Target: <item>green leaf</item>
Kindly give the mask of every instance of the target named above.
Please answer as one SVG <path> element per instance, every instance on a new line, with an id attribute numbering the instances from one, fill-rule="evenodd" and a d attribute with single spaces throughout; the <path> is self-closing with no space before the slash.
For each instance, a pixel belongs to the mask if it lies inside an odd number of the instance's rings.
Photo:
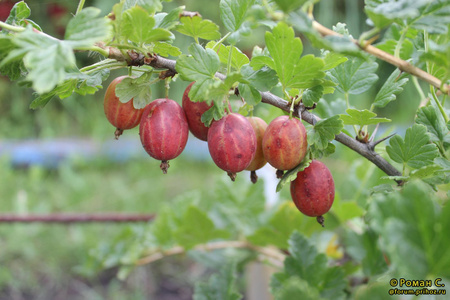
<path id="1" fill-rule="evenodd" d="M 365 9 L 371 19 L 378 28 L 382 28 L 388 25 L 393 22 L 397 19 L 411 19 L 419 17 L 421 13 L 421 9 L 430 4 L 434 0 L 399 0 L 395 1 L 387 0 L 367 0 Z"/>
<path id="2" fill-rule="evenodd" d="M 450 223 L 450 207 L 447 205 L 443 207 L 439 205 L 435 192 L 425 183 L 416 180 L 409 183 L 399 193 L 377 194 L 369 202 L 367 217 L 369 225 L 378 234 L 380 249 L 385 252 L 394 267 L 392 277 L 405 276 L 404 278 L 411 276 L 418 278 L 428 278 L 440 273 L 442 277 L 450 277 L 450 260 L 445 250 L 450 247 L 450 243 L 447 234 Z"/>
<path id="3" fill-rule="evenodd" d="M 188 207 L 188 208 L 180 221 L 181 226 L 174 232 L 174 236 L 177 242 L 182 246 L 187 249 L 189 249 L 195 246 L 209 241 L 214 239 L 227 238 L 229 235 L 228 231 L 222 230 L 217 229 L 215 225 L 205 212 L 201 211 L 198 207 L 192 205 Z"/>
<path id="4" fill-rule="evenodd" d="M 161 28 L 168 30 L 170 30 L 177 26 L 179 22 L 180 15 L 183 11 L 184 9 L 183 5 L 172 10 L 167 14 L 168 13 L 159 13 L 155 15 L 156 27 Z"/>
<path id="5" fill-rule="evenodd" d="M 192 56 L 181 55 L 177 61 L 176 68 L 182 79 L 188 81 L 193 81 L 213 78 L 215 74 L 218 70 L 220 66 L 220 61 L 218 56 L 213 50 L 209 49 L 205 49 L 201 46 L 196 44 L 191 44 L 188 49 Z"/>
<path id="6" fill-rule="evenodd" d="M 263 67 L 258 70 L 254 70 L 249 64 L 242 66 L 240 70 L 242 75 L 249 83 L 253 87 L 259 91 L 263 92 L 271 90 L 278 82 L 278 80 L 275 71 L 267 67 Z"/>
<path id="7" fill-rule="evenodd" d="M 344 63 L 349 59 L 343 55 L 339 53 L 327 51 L 325 53 L 325 56 L 323 57 L 324 61 L 325 64 L 323 69 L 324 71 L 332 69 L 343 63 Z"/>
<path id="8" fill-rule="evenodd" d="M 438 172 L 442 170 L 442 167 L 438 165 L 427 165 L 429 166 L 425 166 L 419 169 L 414 170 L 410 173 L 410 177 L 411 179 L 415 178 L 422 179 L 422 180 L 436 176 Z"/>
<path id="9" fill-rule="evenodd" d="M 225 263 L 219 273 L 213 275 L 205 282 L 200 282 L 196 283 L 193 298 L 195 300 L 237 300 L 242 299 L 243 296 L 240 294 L 237 281 L 238 279 L 236 263 Z"/>
<path id="10" fill-rule="evenodd" d="M 321 96 L 322 98 L 324 88 L 320 85 L 310 88 L 306 89 L 303 93 L 302 96 L 302 100 L 303 104 L 307 107 L 311 107 L 320 100 Z"/>
<path id="11" fill-rule="evenodd" d="M 90 47 L 95 43 L 107 39 L 110 35 L 112 29 L 108 18 L 98 17 L 102 10 L 93 7 L 89 7 L 82 10 L 71 19 L 67 25 L 65 33 L 65 41 L 74 48 Z"/>
<path id="12" fill-rule="evenodd" d="M 253 106 L 254 106 L 261 102 L 262 97 L 259 91 L 252 86 L 248 85 L 250 84 L 239 83 L 238 90 L 239 88 L 239 93 L 240 95 L 248 105 Z"/>
<path id="13" fill-rule="evenodd" d="M 286 88 L 306 88 L 314 86 L 321 83 L 321 79 L 326 75 L 323 71 L 324 65 L 323 59 L 314 57 L 313 55 L 307 55 L 301 58 L 303 47 L 301 40 L 299 38 L 295 38 L 293 29 L 281 21 L 271 32 L 266 32 L 265 38 L 267 47 L 274 62 L 273 66 L 283 87 Z"/>
<path id="14" fill-rule="evenodd" d="M 138 6 L 144 8 L 148 13 L 152 15 L 156 12 L 161 11 L 163 7 L 160 0 L 125 0 L 124 3 L 123 7 L 123 11 L 125 11 L 133 7 Z"/>
<path id="15" fill-rule="evenodd" d="M 227 65 L 229 57 L 230 51 L 231 46 L 226 46 L 220 43 L 210 42 L 206 45 L 207 50 L 208 49 L 212 49 L 217 53 L 222 64 Z M 249 63 L 249 59 L 241 50 L 236 47 L 233 47 L 231 58 L 231 67 L 236 70 L 238 71 L 242 68 L 241 67 Z"/>
<path id="16" fill-rule="evenodd" d="M 166 207 L 158 212 L 157 218 L 153 221 L 150 228 L 150 232 L 154 241 L 158 248 L 171 248 L 175 243 L 173 234 L 176 228 L 175 224 L 173 220 L 174 216 L 170 208 Z"/>
<path id="17" fill-rule="evenodd" d="M 220 34 L 218 25 L 209 20 L 202 20 L 201 16 L 197 16 L 189 17 L 191 16 L 186 16 L 180 18 L 181 25 L 176 26 L 176 30 L 185 35 L 190 36 L 197 40 L 200 38 L 208 40 L 212 40 L 219 39 L 221 35 Z"/>
<path id="18" fill-rule="evenodd" d="M 297 277 L 293 277 L 291 278 L 287 278 L 280 283 L 279 285 L 275 287 L 274 278 L 272 281 L 272 288 L 274 296 L 274 299 L 279 300 L 288 300 L 297 299 L 301 295 L 301 300 L 320 300 L 324 298 L 321 298 L 317 289 L 311 286 L 308 282 Z"/>
<path id="19" fill-rule="evenodd" d="M 283 272 L 277 273 L 272 277 L 271 284 L 271 288 L 275 295 L 282 292 L 293 278 L 297 278 L 308 283 L 298 287 L 302 288 L 310 287 L 306 294 L 314 295 L 315 299 L 319 299 L 315 293 L 319 293 L 320 297 L 328 299 L 345 299 L 345 295 L 344 290 L 347 285 L 345 278 L 343 269 L 340 267 L 327 267 L 327 259 L 325 255 L 318 252 L 316 248 L 302 235 L 298 232 L 294 232 L 289 241 L 289 251 L 290 255 L 285 259 Z"/>
<path id="20" fill-rule="evenodd" d="M 306 3 L 309 0 L 275 0 L 275 2 L 285 13 L 299 9 L 302 5 Z"/>
<path id="21" fill-rule="evenodd" d="M 337 114 L 335 116 L 325 119 L 318 121 L 308 132 L 307 137 L 309 145 L 315 145 L 318 149 L 322 150 L 328 148 L 328 143 L 334 139 L 335 135 L 339 134 L 342 130 L 344 126 L 343 122 Z"/>
<path id="22" fill-rule="evenodd" d="M 448 33 L 448 25 L 450 17 L 450 2 L 443 0 L 445 1 L 435 1 L 426 6 L 424 10 L 422 8 L 420 17 L 413 19 L 410 23 L 412 27 L 419 30 L 423 30 L 431 34 L 444 34 Z"/>
<path id="23" fill-rule="evenodd" d="M 164 42 L 155 42 L 153 46 L 153 52 L 161 56 L 165 57 L 172 56 L 176 57 L 182 54 L 179 48 L 172 45 L 168 43 Z"/>
<path id="24" fill-rule="evenodd" d="M 218 105 L 213 105 L 212 107 L 202 114 L 201 119 L 202 123 L 203 123 L 208 127 L 210 126 L 213 120 L 219 121 L 225 114 L 224 109 L 223 111 L 222 106 Z"/>
<path id="25" fill-rule="evenodd" d="M 137 109 L 145 108 L 144 107 L 151 102 L 152 98 L 150 97 L 152 96 L 151 87 L 149 83 L 152 74 L 144 73 L 140 77 L 136 78 L 127 77 L 122 80 L 116 87 L 116 95 L 122 103 L 126 103 L 133 99 L 133 106 Z"/>
<path id="26" fill-rule="evenodd" d="M 439 44 L 434 42 L 435 41 L 429 40 L 429 46 L 428 51 L 420 55 L 420 61 L 427 62 L 430 67 L 430 74 L 443 80 L 444 82 L 450 78 L 450 41 L 443 41 Z"/>
<path id="27" fill-rule="evenodd" d="M 27 24 L 27 23 L 23 21 L 30 16 L 31 12 L 30 8 L 28 6 L 24 1 L 20 1 L 15 4 L 11 10 L 8 17 L 5 22 L 6 23 L 12 25 L 24 26 L 24 28 Z"/>
<path id="28" fill-rule="evenodd" d="M 370 62 L 360 58 L 353 58 L 345 63 L 340 65 L 334 69 L 327 73 L 331 80 L 337 84 L 336 88 L 339 92 L 343 93 L 356 94 L 360 94 L 368 90 L 378 79 L 378 77 L 375 73 L 376 69 L 378 68 L 378 64 L 375 62 Z"/>
<path id="29" fill-rule="evenodd" d="M 36 109 L 44 107 L 53 97 L 58 96 L 61 100 L 70 96 L 75 92 L 83 96 L 87 94 L 93 94 L 98 91 L 102 87 L 102 83 L 109 75 L 109 70 L 105 69 L 90 73 L 89 75 L 81 73 L 77 70 L 66 74 L 66 80 L 62 83 L 57 86 L 49 92 L 44 93 L 40 95 L 35 99 L 34 99 L 30 105 L 30 109 Z"/>
<path id="30" fill-rule="evenodd" d="M 426 106 L 428 107 L 423 107 L 419 108 L 415 122 L 422 125 L 426 126 L 427 130 L 427 134 L 428 134 L 432 142 L 450 143 L 450 134 L 445 122 L 445 121 L 439 111 L 435 107 L 431 106 Z"/>
<path id="31" fill-rule="evenodd" d="M 308 159 L 304 159 L 299 165 L 292 169 L 286 172 L 285 173 L 279 182 L 276 189 L 276 192 L 278 192 L 288 183 L 289 183 L 297 178 L 297 174 L 302 171 L 306 168 L 308 167 L 312 160 Z"/>
<path id="32" fill-rule="evenodd" d="M 129 40 L 139 45 L 159 41 L 166 41 L 171 39 L 172 35 L 168 30 L 161 28 L 154 28 L 155 24 L 155 20 L 153 16 L 147 13 L 148 12 L 139 6 L 135 6 L 127 10 L 123 13 L 121 25 L 121 33 Z"/>
<path id="33" fill-rule="evenodd" d="M 388 267 L 386 263 L 384 258 L 383 253 L 379 248 L 378 244 L 379 236 L 373 231 L 369 229 L 361 234 L 355 232 L 349 231 L 346 233 L 345 238 L 346 250 L 351 257 L 359 263 L 361 263 L 363 271 L 366 276 L 373 276 L 382 273 L 386 271 Z"/>
<path id="34" fill-rule="evenodd" d="M 51 91 L 55 86 L 61 83 L 65 80 L 66 70 L 75 67 L 75 59 L 72 48 L 68 45 L 64 43 L 41 34 L 33 32 L 30 28 L 25 31 L 17 34 L 13 41 L 19 48 L 10 52 L 2 63 L 2 65 L 7 61 L 15 56 L 20 58 L 23 54 L 23 62 L 28 71 L 25 79 L 32 82 L 32 86 L 35 91 L 40 94 Z"/>
<path id="35" fill-rule="evenodd" d="M 395 53 L 395 50 L 399 42 L 400 44 L 401 42 L 400 49 L 400 58 L 404 60 L 407 60 L 411 58 L 413 54 L 414 50 L 414 46 L 412 42 L 410 40 L 406 39 L 402 41 L 398 41 L 393 39 L 388 39 L 386 40 L 385 40 L 381 43 L 376 45 L 377 48 L 386 52 L 392 55 L 396 54 Z"/>
<path id="36" fill-rule="evenodd" d="M 3 61 L 9 54 L 11 52 L 14 50 L 15 46 L 13 43 L 11 36 L 4 35 L 0 35 L 0 74 L 7 76 L 12 80 L 18 80 L 22 75 L 22 71 L 24 68 L 22 60 L 21 61 L 22 56 L 20 55 L 14 59 L 7 61 Z"/>
<path id="37" fill-rule="evenodd" d="M 286 201 L 280 205 L 267 222 L 264 222 L 264 226 L 259 228 L 251 235 L 246 238 L 251 242 L 256 245 L 262 246 L 271 245 L 281 249 L 288 249 L 288 242 L 289 238 L 293 232 L 301 227 L 304 221 L 304 217 L 297 209 L 292 201 Z"/>
<path id="38" fill-rule="evenodd" d="M 390 102 L 395 100 L 397 95 L 403 91 L 403 86 L 408 82 L 408 78 L 400 78 L 400 70 L 396 69 L 389 77 L 385 82 L 378 92 L 375 98 L 373 105 L 376 107 L 384 107 Z"/>
<path id="39" fill-rule="evenodd" d="M 53 92 L 48 92 L 38 96 L 38 97 L 34 99 L 30 105 L 30 109 L 36 109 L 44 107 L 56 94 L 56 92 L 55 92 L 51 91 Z"/>
<path id="40" fill-rule="evenodd" d="M 391 122 L 391 120 L 390 119 L 382 118 L 375 118 L 376 115 L 377 114 L 366 109 L 364 110 L 359 110 L 350 108 L 346 110 L 346 111 L 348 115 L 345 115 L 341 114 L 340 116 L 341 120 L 343 120 L 345 125 L 358 125 L 360 126 L 377 124 L 383 122 Z"/>
<path id="41" fill-rule="evenodd" d="M 219 6 L 221 19 L 226 29 L 230 32 L 234 32 L 238 30 L 241 26 L 245 19 L 246 14 L 248 9 L 252 6 L 255 0 L 221 0 Z"/>
<path id="42" fill-rule="evenodd" d="M 405 138 L 403 139 L 398 136 L 391 137 L 389 145 L 386 148 L 387 153 L 391 159 L 398 163 L 405 164 L 412 168 L 417 169 L 433 163 L 433 159 L 438 156 L 438 150 L 434 144 L 429 144 L 426 126 L 416 124 L 406 130 Z"/>
<path id="43" fill-rule="evenodd" d="M 324 148 L 319 148 L 315 145 L 311 145 L 309 149 L 309 151 L 311 154 L 315 159 L 319 159 L 323 157 L 327 157 L 335 153 L 336 147 L 335 145 L 330 142 L 329 142 L 327 146 Z"/>
<path id="44" fill-rule="evenodd" d="M 218 55 L 213 50 L 204 48 L 197 44 L 191 44 L 188 49 L 192 56 L 182 55 L 177 59 L 176 70 L 180 75 L 181 78 L 186 81 L 195 81 L 195 84 L 193 85 L 189 94 L 190 99 L 194 102 L 203 101 L 210 99 L 209 94 L 215 82 L 219 80 L 214 77 L 215 73 L 219 70 L 220 62 Z"/>

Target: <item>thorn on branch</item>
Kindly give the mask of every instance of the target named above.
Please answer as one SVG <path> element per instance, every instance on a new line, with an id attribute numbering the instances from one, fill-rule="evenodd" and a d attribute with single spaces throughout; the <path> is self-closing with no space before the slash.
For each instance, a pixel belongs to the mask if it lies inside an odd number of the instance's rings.
<path id="1" fill-rule="evenodd" d="M 374 142 L 370 142 L 369 145 L 369 149 L 373 151 L 374 151 L 375 147 L 382 142 L 390 138 L 395 135 L 397 134 L 395 133 L 392 134 L 379 140 Z"/>

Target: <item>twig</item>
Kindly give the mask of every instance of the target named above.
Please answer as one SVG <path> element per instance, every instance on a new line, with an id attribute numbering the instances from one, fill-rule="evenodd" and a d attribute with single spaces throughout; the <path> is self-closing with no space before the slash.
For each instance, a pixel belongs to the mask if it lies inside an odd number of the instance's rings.
<path id="1" fill-rule="evenodd" d="M 450 95 L 450 89 L 448 85 L 442 83 L 439 79 L 424 71 L 412 65 L 408 62 L 398 58 L 371 45 L 370 44 L 362 46 L 360 44 L 357 40 L 352 39 L 352 43 L 353 42 L 364 51 L 372 55 L 397 67 L 402 71 L 410 74 L 425 81 L 440 90 L 444 93 Z M 337 36 L 341 36 L 339 33 L 335 32 L 330 29 L 325 27 L 316 21 L 313 21 L 313 28 L 317 30 L 322 36 L 328 36 L 332 35 Z"/>
<path id="2" fill-rule="evenodd" d="M 89 214 L 87 213 L 51 213 L 53 214 L 31 215 L 0 214 L 0 223 L 11 223 L 15 222 L 20 223 L 63 223 L 67 224 L 74 223 L 103 222 L 145 222 L 152 221 L 156 215 L 148 214 L 136 214 L 114 213 Z"/>
<path id="3" fill-rule="evenodd" d="M 222 241 L 218 242 L 210 243 L 198 245 L 191 250 L 210 251 L 228 248 L 238 248 L 251 250 L 257 252 L 269 260 L 269 262 L 276 266 L 281 267 L 283 266 L 283 263 L 286 256 L 282 253 L 274 248 L 262 247 L 256 246 L 248 242 L 242 241 Z M 135 264 L 138 265 L 143 265 L 151 263 L 164 258 L 170 256 L 178 255 L 186 253 L 190 249 L 186 249 L 180 246 L 176 246 L 170 249 L 153 253 L 149 255 L 138 260 Z"/>

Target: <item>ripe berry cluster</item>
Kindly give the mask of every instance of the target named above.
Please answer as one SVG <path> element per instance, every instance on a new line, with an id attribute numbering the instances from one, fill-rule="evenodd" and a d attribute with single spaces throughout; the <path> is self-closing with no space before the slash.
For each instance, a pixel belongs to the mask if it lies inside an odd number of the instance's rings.
<path id="1" fill-rule="evenodd" d="M 115 92 L 116 85 L 127 77 L 123 76 L 113 80 L 106 91 L 104 102 L 105 114 L 110 123 L 116 127 L 116 138 L 121 135 L 124 129 L 130 129 L 140 124 L 139 131 L 142 146 L 151 157 L 162 161 L 161 166 L 162 172 L 166 173 L 169 166 L 168 161 L 175 158 L 182 153 L 187 142 L 189 130 L 197 138 L 207 142 L 210 155 L 217 166 L 228 173 L 230 177 L 234 182 L 237 173 L 246 170 L 251 171 L 251 179 L 255 184 L 257 177 L 255 171 L 263 167 L 267 162 L 277 170 L 277 174 L 281 177 L 285 171 L 295 168 L 303 161 L 307 153 L 307 135 L 305 127 L 299 119 L 288 116 L 280 116 L 274 119 L 269 125 L 259 117 L 245 117 L 231 111 L 219 120 L 213 121 L 208 128 L 201 120 L 202 115 L 213 106 L 203 102 L 191 102 L 188 95 L 193 83 L 188 86 L 183 95 L 182 106 L 170 99 L 156 99 L 142 109 L 135 109 L 133 105 L 133 99 L 126 103 L 120 102 Z M 307 216 L 316 217 L 323 226 L 323 219 L 322 215 L 329 211 L 334 199 L 334 181 L 328 168 L 321 162 L 313 160 L 308 167 L 298 173 L 296 179 L 291 182 L 290 190 L 293 201 L 298 209 Z"/>

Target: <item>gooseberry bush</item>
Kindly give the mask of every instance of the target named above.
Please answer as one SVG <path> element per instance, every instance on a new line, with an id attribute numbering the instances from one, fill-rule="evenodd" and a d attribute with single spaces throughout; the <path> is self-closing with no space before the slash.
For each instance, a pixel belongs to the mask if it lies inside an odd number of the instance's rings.
<path id="1" fill-rule="evenodd" d="M 121 234 L 110 246 L 93 251 L 89 263 L 100 268 L 119 267 L 118 277 L 124 278 L 136 267 L 173 255 L 187 253 L 194 259 L 214 267 L 218 273 L 195 285 L 194 299 L 242 299 L 239 276 L 246 263 L 257 259 L 275 267 L 268 290 L 278 299 L 331 299 L 387 297 L 390 278 L 424 279 L 450 278 L 449 233 L 450 226 L 449 185 L 450 125 L 446 100 L 450 93 L 450 2 L 446 0 L 365 0 L 364 12 L 370 29 L 354 38 L 344 22 L 327 28 L 315 20 L 314 9 L 320 0 L 221 0 L 216 4 L 221 16 L 218 24 L 184 6 L 175 7 L 171 1 L 149 0 L 123 0 L 115 4 L 108 15 L 101 15 L 99 9 L 80 2 L 61 39 L 48 35 L 30 18 L 31 12 L 25 1 L 16 3 L 5 22 L 0 22 L 0 73 L 36 92 L 30 109 L 44 108 L 53 99 L 66 99 L 74 93 L 82 95 L 100 93 L 104 99 L 106 117 L 114 127 L 116 139 L 127 129 L 138 126 L 143 147 L 153 159 L 162 160 L 161 167 L 168 181 L 177 168 L 169 169 L 169 162 L 181 154 L 188 139 L 199 138 L 207 143 L 213 161 L 236 182 L 224 182 L 212 189 L 213 204 L 200 197 L 187 196 L 162 210 L 154 221 L 147 226 Z M 384 123 L 397 121 L 376 114 L 397 99 L 407 85 L 411 85 L 414 110 L 413 123 L 404 131 L 391 134 L 385 129 L 377 136 Z M 256 174 L 267 162 L 279 178 L 277 192 L 290 188 L 292 200 L 265 207 L 263 187 Z M 349 178 L 334 180 L 327 163 L 340 160 L 341 148 L 365 159 L 363 165 L 354 164 L 343 172 Z M 170 87 L 176 80 L 187 83 L 182 99 L 170 99 Z M 104 94 L 100 92 L 111 70 L 128 70 L 128 75 L 114 79 Z M 241 42 L 260 32 L 262 42 L 246 52 L 240 48 Z M 77 66 L 77 52 L 90 52 L 97 61 L 91 65 Z M 158 81 L 164 81 L 166 98 L 152 98 L 152 90 Z M 264 120 L 257 116 L 265 107 L 278 108 L 273 118 Z M 376 88 L 375 96 L 365 108 L 357 100 Z M 375 179 L 376 184 L 366 187 L 376 167 L 384 174 Z M 380 79 L 376 70 L 383 63 L 391 74 Z M 239 174 L 245 170 L 251 171 L 252 185 L 243 184 L 249 180 Z M 179 43 L 187 38 L 191 39 L 188 48 Z"/>

